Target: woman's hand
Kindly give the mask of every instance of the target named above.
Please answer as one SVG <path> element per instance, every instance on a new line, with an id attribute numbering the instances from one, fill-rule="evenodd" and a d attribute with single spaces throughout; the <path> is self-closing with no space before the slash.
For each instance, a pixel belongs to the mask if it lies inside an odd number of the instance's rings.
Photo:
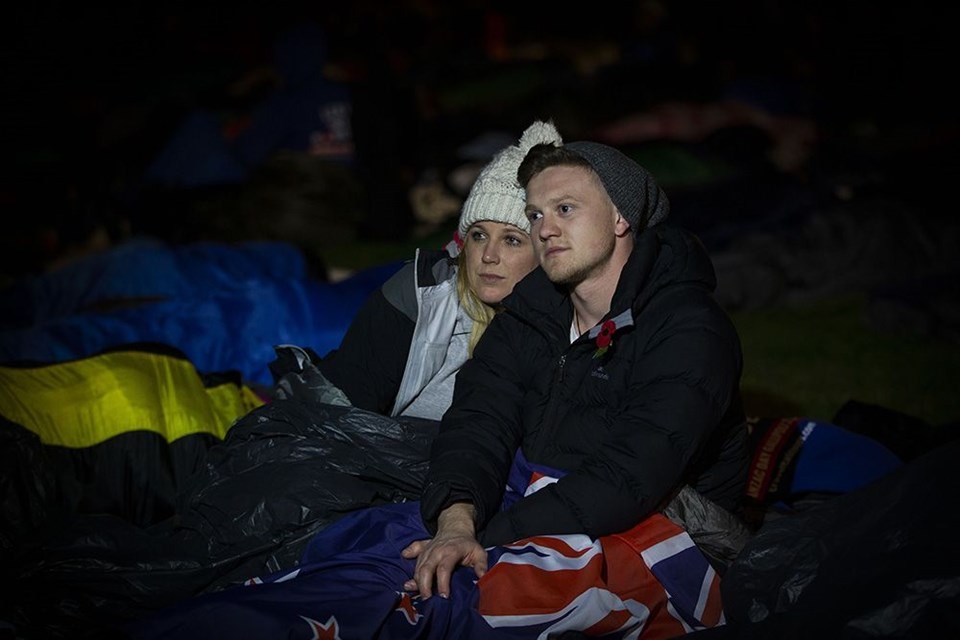
<path id="1" fill-rule="evenodd" d="M 437 594 L 444 598 L 449 597 L 451 575 L 458 565 L 472 567 L 478 578 L 483 576 L 487 569 L 487 553 L 475 538 L 474 509 L 472 505 L 465 503 L 456 503 L 444 510 L 438 518 L 438 531 L 435 538 L 413 542 L 401 552 L 402 557 L 409 559 L 418 558 L 413 579 L 407 581 L 403 588 L 408 591 L 418 591 L 423 599 L 431 597 L 434 579 L 436 579 Z"/>

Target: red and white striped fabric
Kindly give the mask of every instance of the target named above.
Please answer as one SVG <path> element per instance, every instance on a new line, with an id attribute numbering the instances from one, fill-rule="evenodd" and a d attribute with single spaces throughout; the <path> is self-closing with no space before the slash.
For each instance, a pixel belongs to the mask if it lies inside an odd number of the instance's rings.
<path id="1" fill-rule="evenodd" d="M 478 610 L 487 624 L 498 629 L 537 629 L 539 639 L 571 630 L 576 630 L 593 637 L 640 638 L 647 640 L 676 637 L 697 630 L 725 624 L 720 593 L 720 577 L 684 530 L 662 515 L 654 514 L 627 531 L 594 540 L 585 535 L 560 535 L 532 537 L 498 548 L 499 554 L 488 573 L 478 581 L 479 597 Z M 535 471 L 524 494 L 528 495 L 556 479 Z"/>

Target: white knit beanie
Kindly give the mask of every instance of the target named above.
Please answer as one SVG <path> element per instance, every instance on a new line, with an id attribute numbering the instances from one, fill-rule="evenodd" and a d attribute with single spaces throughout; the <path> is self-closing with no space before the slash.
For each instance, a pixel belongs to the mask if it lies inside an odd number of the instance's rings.
<path id="1" fill-rule="evenodd" d="M 498 152 L 490 162 L 483 168 L 473 185 L 463 207 L 458 228 L 459 235 L 462 239 L 471 225 L 478 221 L 487 220 L 511 224 L 529 233 L 530 225 L 525 212 L 525 191 L 519 184 L 517 178 L 517 169 L 531 147 L 541 143 L 562 144 L 562 139 L 552 122 L 536 121 L 525 130 L 517 145 L 510 146 Z"/>

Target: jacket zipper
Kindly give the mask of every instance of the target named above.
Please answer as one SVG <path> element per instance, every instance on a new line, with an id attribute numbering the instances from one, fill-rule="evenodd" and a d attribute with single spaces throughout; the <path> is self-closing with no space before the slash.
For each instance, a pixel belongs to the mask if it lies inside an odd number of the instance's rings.
<path id="1" fill-rule="evenodd" d="M 553 434 L 556 426 L 556 417 L 558 406 L 560 403 L 559 396 L 561 391 L 564 374 L 564 367 L 566 359 L 566 353 L 562 353 L 559 358 L 557 369 L 554 379 L 557 382 L 549 388 L 549 399 L 543 417 L 542 426 L 548 434 Z M 545 438 L 548 442 L 552 441 L 552 435 Z"/>

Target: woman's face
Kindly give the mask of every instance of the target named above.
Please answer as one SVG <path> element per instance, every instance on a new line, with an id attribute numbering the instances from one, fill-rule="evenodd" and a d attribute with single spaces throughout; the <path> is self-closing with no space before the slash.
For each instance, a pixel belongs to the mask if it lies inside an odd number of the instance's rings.
<path id="1" fill-rule="evenodd" d="M 469 286 L 479 299 L 488 304 L 497 304 L 512 291 L 516 283 L 537 266 L 537 260 L 531 240 L 527 233 L 510 224 L 490 221 L 480 221 L 473 224 L 467 231 L 463 248 Z"/>

